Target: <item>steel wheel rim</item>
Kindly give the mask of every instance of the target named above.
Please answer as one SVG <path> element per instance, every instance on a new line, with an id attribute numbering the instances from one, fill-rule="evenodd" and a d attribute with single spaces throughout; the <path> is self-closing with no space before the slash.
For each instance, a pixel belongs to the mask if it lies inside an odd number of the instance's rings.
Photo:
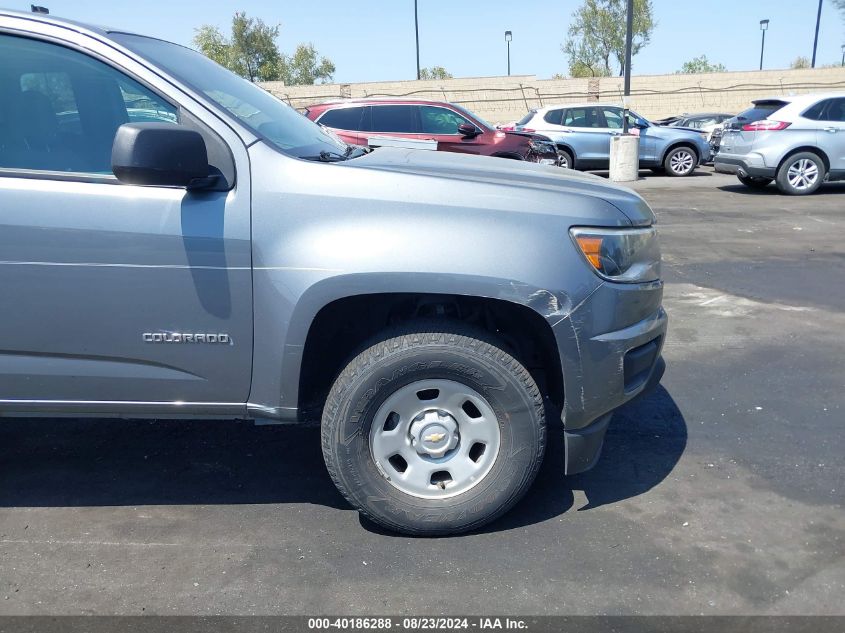
<path id="1" fill-rule="evenodd" d="M 392 486 L 404 493 L 418 498 L 435 499 L 449 498 L 466 492 L 484 480 L 494 465 L 500 448 L 501 436 L 497 417 L 484 397 L 466 385 L 452 380 L 428 379 L 410 383 L 391 394 L 379 408 L 373 419 L 369 436 L 370 453 L 377 468 Z"/>
<path id="2" fill-rule="evenodd" d="M 675 172 L 682 174 L 689 172 L 694 166 L 694 158 L 690 151 L 685 150 L 681 150 L 673 154 L 670 160 L 670 165 Z"/>
<path id="3" fill-rule="evenodd" d="M 797 190 L 805 190 L 814 186 L 818 180 L 819 176 L 819 170 L 817 164 L 810 159 L 802 158 L 790 165 L 787 172 L 787 180 L 792 187 Z"/>

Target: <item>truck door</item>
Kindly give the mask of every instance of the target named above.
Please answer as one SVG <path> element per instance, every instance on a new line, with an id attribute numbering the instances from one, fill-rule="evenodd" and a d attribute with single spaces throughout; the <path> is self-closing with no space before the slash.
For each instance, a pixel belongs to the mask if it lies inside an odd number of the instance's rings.
<path id="1" fill-rule="evenodd" d="M 0 408 L 14 410 L 43 409 L 54 401 L 60 409 L 148 414 L 201 406 L 210 413 L 225 413 L 248 398 L 252 352 L 252 316 L 248 155 L 242 143 L 218 121 L 206 126 L 183 106 L 201 107 L 164 82 L 154 84 L 156 76 L 132 59 L 116 56 L 133 71 L 116 68 L 114 50 L 92 41 L 90 54 L 59 40 L 32 39 L 0 32 L 0 247 Z M 229 191 L 193 192 L 175 188 L 130 186 L 120 183 L 110 172 L 111 145 L 118 126 L 134 120 L 191 125 L 227 149 L 232 173 Z"/>

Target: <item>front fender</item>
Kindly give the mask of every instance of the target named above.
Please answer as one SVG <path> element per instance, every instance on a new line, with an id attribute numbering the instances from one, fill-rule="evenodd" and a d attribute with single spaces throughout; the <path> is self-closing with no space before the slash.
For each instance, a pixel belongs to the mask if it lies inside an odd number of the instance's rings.
<path id="1" fill-rule="evenodd" d="M 526 306 L 552 322 L 565 318 L 577 303 L 565 292 L 545 289 L 514 280 L 477 275 L 403 272 L 386 273 L 382 272 L 350 273 L 312 269 L 256 268 L 254 276 L 256 307 L 255 350 L 253 368 L 253 385 L 249 407 L 253 415 L 293 421 L 297 415 L 300 373 L 305 345 L 311 325 L 319 312 L 334 301 L 355 296 L 394 293 L 442 294 L 496 299 Z M 297 285 L 290 282 L 296 278 L 311 280 L 294 302 L 278 300 Z"/>
<path id="2" fill-rule="evenodd" d="M 491 158 L 429 152 L 388 152 L 379 164 L 377 155 L 348 165 L 302 161 L 284 157 L 259 142 L 251 147 L 253 190 L 252 240 L 253 248 L 254 343 L 252 386 L 248 408 L 256 415 L 293 419 L 297 413 L 300 366 L 309 329 L 317 313 L 331 302 L 351 296 L 386 293 L 416 293 L 490 297 L 530 306 L 545 316 L 577 304 L 600 283 L 571 243 L 569 227 L 576 225 L 630 226 L 632 217 L 651 223 L 651 213 L 639 197 L 596 178 L 561 174 L 559 169 L 518 163 L 504 166 Z"/>

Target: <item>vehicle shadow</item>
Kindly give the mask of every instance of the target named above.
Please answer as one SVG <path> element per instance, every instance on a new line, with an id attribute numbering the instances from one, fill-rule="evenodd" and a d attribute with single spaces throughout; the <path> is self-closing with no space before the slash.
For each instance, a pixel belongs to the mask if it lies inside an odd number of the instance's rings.
<path id="1" fill-rule="evenodd" d="M 524 499 L 508 514 L 482 530 L 492 532 L 526 526 L 554 518 L 572 509 L 574 501 L 573 491 L 581 490 L 586 497 L 588 503 L 575 511 L 585 511 L 643 494 L 660 483 L 671 473 L 684 451 L 687 443 L 687 427 L 683 415 L 667 390 L 660 385 L 652 393 L 621 408 L 614 415 L 607 433 L 601 457 L 593 469 L 582 474 L 564 477 L 564 450 L 562 433 L 555 431 L 552 419 L 545 461 L 534 485 Z"/>
<path id="2" fill-rule="evenodd" d="M 780 196 L 787 200 L 795 198 L 792 196 L 781 194 L 775 185 L 771 184 L 764 188 L 760 189 L 756 189 L 749 187 L 737 182 L 736 184 L 718 186 L 716 188 L 722 191 L 732 193 L 736 193 L 745 195 Z M 809 196 L 845 194 L 845 182 L 834 182 L 830 183 L 825 183 L 814 193 Z M 808 196 L 799 196 L 803 198 Z"/>
<path id="3" fill-rule="evenodd" d="M 664 387 L 659 386 L 652 393 L 621 408 L 614 415 L 606 436 L 602 455 L 595 467 L 586 473 L 568 477 L 564 476 L 564 444 L 558 416 L 552 412 L 547 413 L 549 424 L 549 440 L 544 462 L 532 488 L 525 497 L 506 515 L 474 533 L 492 533 L 528 526 L 555 518 L 567 512 L 574 506 L 574 490 L 582 490 L 587 498 L 587 504 L 575 510 L 585 511 L 643 494 L 660 483 L 671 473 L 684 451 L 687 443 L 687 426 L 682 414 L 672 397 Z M 366 529 L 385 535 L 394 535 L 362 517 L 361 524 Z"/>
<path id="4" fill-rule="evenodd" d="M 0 507 L 47 507 L 309 503 L 339 509 L 350 509 L 327 475 L 321 455 L 319 429 L 311 427 L 255 426 L 251 422 L 205 421 L 2 418 L 0 428 Z M 533 488 L 511 512 L 481 531 L 497 532 L 542 522 L 567 512 L 573 505 L 573 490 L 583 490 L 589 503 L 578 510 L 587 510 L 642 494 L 661 482 L 672 470 L 686 447 L 687 431 L 683 416 L 667 391 L 661 386 L 651 394 L 618 410 L 610 426 L 601 459 L 591 472 L 565 478 L 563 440 L 556 414 L 550 412 L 549 441 L 545 460 Z M 364 529 L 387 534 L 381 528 L 362 518 Z"/>
<path id="5" fill-rule="evenodd" d="M 674 181 L 678 178 L 671 176 L 664 172 L 655 172 L 649 169 L 640 169 L 638 172 L 638 181 L 657 179 L 665 179 L 669 181 Z M 703 170 L 699 168 L 689 175 L 684 177 L 684 179 L 707 178 L 712 177 L 714 173 L 708 170 Z M 609 178 L 611 173 L 607 170 L 592 170 L 587 172 L 604 178 Z"/>
<path id="6" fill-rule="evenodd" d="M 215 421 L 64 419 L 2 419 L 0 426 L 0 507 L 32 507 L 215 504 L 311 503 L 344 509 L 349 507 L 330 480 L 322 460 L 318 428 L 257 426 L 249 422 Z"/>
<path id="7" fill-rule="evenodd" d="M 228 319 L 231 315 L 232 301 L 225 248 L 226 243 L 224 226 L 226 194 L 221 192 L 198 192 L 184 198 L 181 209 L 181 229 L 184 247 L 197 295 L 204 309 L 219 319 Z"/>

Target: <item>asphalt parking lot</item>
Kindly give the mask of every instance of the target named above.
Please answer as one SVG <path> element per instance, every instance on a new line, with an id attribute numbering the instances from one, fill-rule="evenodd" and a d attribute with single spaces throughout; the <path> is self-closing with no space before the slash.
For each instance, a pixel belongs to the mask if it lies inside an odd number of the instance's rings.
<path id="1" fill-rule="evenodd" d="M 476 534 L 444 539 L 412 539 L 388 534 L 359 519 L 336 492 L 322 464 L 317 430 L 212 422 L 3 419 L 0 428 L 0 614 L 631 614 L 845 614 L 845 334 L 845 184 L 828 185 L 817 195 L 797 199 L 743 188 L 735 179 L 705 169 L 687 180 L 649 175 L 635 185 L 657 212 L 665 260 L 665 305 L 672 321 L 664 355 L 669 365 L 661 387 L 650 397 L 627 406 L 615 416 L 600 464 L 590 473 L 564 479 L 561 441 L 553 441 L 535 488 L 510 514 Z"/>

